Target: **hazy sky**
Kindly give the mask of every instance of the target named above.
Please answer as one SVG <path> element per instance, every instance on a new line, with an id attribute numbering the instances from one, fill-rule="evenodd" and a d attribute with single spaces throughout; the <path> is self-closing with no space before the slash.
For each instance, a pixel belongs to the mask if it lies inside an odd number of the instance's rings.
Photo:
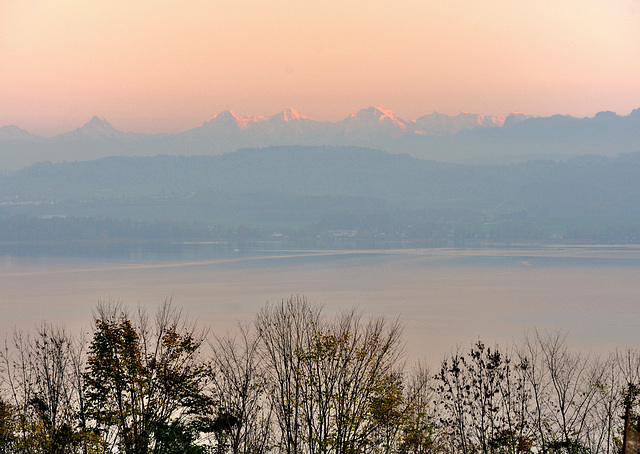
<path id="1" fill-rule="evenodd" d="M 463 110 L 484 114 L 504 114 L 515 110 L 537 115 L 566 114 L 589 117 L 601 110 L 613 110 L 624 116 L 640 105 L 640 0 L 266 0 L 135 0 L 0 0 L 0 125 L 15 124 L 37 134 L 52 135 L 79 127 L 94 114 L 108 119 L 118 130 L 139 132 L 180 131 L 199 125 L 226 108 L 244 114 L 273 115 L 288 105 L 317 120 L 337 121 L 369 105 L 383 104 L 407 120 L 435 111 L 454 114 Z"/>

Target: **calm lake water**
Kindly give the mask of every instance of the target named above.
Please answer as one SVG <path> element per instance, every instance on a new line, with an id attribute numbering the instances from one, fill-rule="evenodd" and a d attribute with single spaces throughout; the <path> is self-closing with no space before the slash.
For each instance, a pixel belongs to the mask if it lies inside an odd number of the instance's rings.
<path id="1" fill-rule="evenodd" d="M 406 349 L 409 360 L 425 359 L 433 365 L 459 344 L 465 351 L 478 336 L 488 344 L 519 341 L 526 332 L 563 330 L 574 347 L 600 354 L 627 346 L 640 347 L 640 249 L 632 246 L 614 247 L 607 246 L 488 249 L 419 249 L 355 251 L 241 250 L 202 244 L 176 246 L 172 251 L 137 250 L 126 256 L 117 255 L 108 258 L 0 255 L 0 333 L 9 333 L 13 327 L 31 329 L 41 320 L 63 323 L 71 330 L 90 329 L 92 311 L 100 300 L 118 299 L 133 307 L 139 303 L 152 308 L 169 297 L 203 326 L 209 326 L 217 334 L 233 329 L 238 321 L 250 321 L 266 302 L 275 302 L 292 295 L 304 295 L 312 303 L 323 305 L 328 314 L 357 305 L 366 315 L 385 315 L 391 318 L 399 317 L 405 324 Z"/>

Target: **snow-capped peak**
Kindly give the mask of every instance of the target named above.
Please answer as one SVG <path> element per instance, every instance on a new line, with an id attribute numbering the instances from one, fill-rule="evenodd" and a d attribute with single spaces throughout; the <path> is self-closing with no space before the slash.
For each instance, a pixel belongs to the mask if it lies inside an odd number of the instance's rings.
<path id="1" fill-rule="evenodd" d="M 290 107 L 286 107 L 282 112 L 271 117 L 272 119 L 281 121 L 288 122 L 296 120 L 311 120 L 311 118 L 302 114 L 297 110 Z"/>
<path id="2" fill-rule="evenodd" d="M 382 105 L 378 105 L 374 107 L 371 108 L 373 109 L 381 114 L 380 120 L 383 117 L 387 117 L 392 119 L 396 119 L 398 118 L 396 114 L 391 110 Z"/>
<path id="3" fill-rule="evenodd" d="M 374 106 L 361 110 L 347 118 L 348 122 L 359 121 L 364 121 L 369 122 L 373 121 L 378 122 L 390 123 L 395 127 L 406 129 L 406 124 L 391 110 L 381 105 Z"/>
<path id="4" fill-rule="evenodd" d="M 233 119 L 237 121 L 240 121 L 245 118 L 234 111 L 232 110 L 226 110 L 219 113 L 214 116 L 214 119 L 218 120 L 227 119 Z"/>
<path id="5" fill-rule="evenodd" d="M 235 126 L 240 129 L 245 129 L 252 123 L 256 123 L 264 120 L 264 117 L 250 116 L 245 116 L 237 113 L 231 110 L 226 110 L 215 115 L 215 117 L 210 121 L 205 123 L 203 126 L 222 126 L 224 127 Z"/>

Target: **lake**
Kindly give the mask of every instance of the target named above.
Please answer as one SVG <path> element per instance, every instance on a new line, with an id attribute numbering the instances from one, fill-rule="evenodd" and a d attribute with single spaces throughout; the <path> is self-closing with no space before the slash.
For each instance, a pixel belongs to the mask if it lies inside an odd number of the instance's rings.
<path id="1" fill-rule="evenodd" d="M 201 325 L 221 334 L 233 329 L 238 322 L 250 322 L 266 302 L 276 302 L 291 295 L 304 295 L 312 303 L 323 305 L 328 314 L 356 306 L 367 316 L 399 317 L 404 323 L 407 357 L 412 360 L 424 359 L 433 365 L 459 344 L 466 351 L 478 336 L 488 344 L 518 342 L 526 332 L 560 330 L 567 333 L 570 345 L 599 355 L 628 345 L 638 348 L 640 339 L 640 249 L 635 246 L 561 246 L 459 249 L 451 248 L 380 250 L 308 250 L 256 248 L 231 248 L 227 245 L 205 244 L 181 244 L 169 250 L 131 249 L 127 255 L 71 256 L 26 254 L 22 255 L 0 255 L 0 333 L 9 333 L 13 327 L 32 329 L 39 320 L 63 323 L 72 331 L 90 330 L 92 311 L 100 300 L 121 300 L 132 308 L 141 303 L 151 309 L 169 297 Z"/>

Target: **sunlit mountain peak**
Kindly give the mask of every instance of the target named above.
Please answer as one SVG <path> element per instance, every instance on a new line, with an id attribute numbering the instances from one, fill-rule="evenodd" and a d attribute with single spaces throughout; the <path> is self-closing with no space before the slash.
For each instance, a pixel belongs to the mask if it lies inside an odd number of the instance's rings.
<path id="1" fill-rule="evenodd" d="M 286 122 L 297 120 L 311 120 L 311 118 L 302 114 L 297 110 L 290 107 L 286 107 L 282 112 L 271 117 L 273 119 L 280 120 Z"/>
<path id="2" fill-rule="evenodd" d="M 219 113 L 207 124 L 212 124 L 226 126 L 232 126 L 234 125 L 240 129 L 246 129 L 249 124 L 258 122 L 264 120 L 264 117 L 254 116 L 251 115 L 247 116 L 239 114 L 232 110 L 226 110 Z"/>
<path id="3" fill-rule="evenodd" d="M 381 105 L 377 105 L 361 110 L 356 113 L 351 115 L 347 120 L 358 121 L 370 121 L 390 123 L 394 126 L 402 129 L 406 129 L 406 124 L 391 110 Z"/>
<path id="4" fill-rule="evenodd" d="M 378 105 L 372 108 L 374 109 L 382 114 L 382 116 L 387 117 L 394 119 L 398 118 L 396 114 L 390 109 L 389 109 L 382 105 Z"/>

